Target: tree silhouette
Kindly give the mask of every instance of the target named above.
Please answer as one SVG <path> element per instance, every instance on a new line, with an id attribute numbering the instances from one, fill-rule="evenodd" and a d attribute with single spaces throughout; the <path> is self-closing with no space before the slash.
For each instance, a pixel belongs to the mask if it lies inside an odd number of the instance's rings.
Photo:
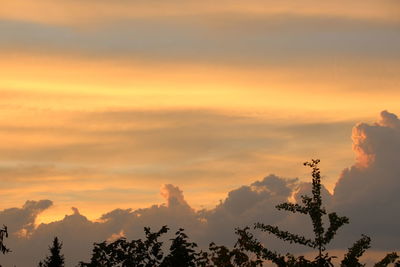
<path id="1" fill-rule="evenodd" d="M 175 234 L 175 238 L 171 239 L 172 242 L 170 248 L 170 254 L 165 257 L 163 261 L 160 265 L 160 267 L 197 267 L 197 260 L 200 254 L 195 251 L 197 244 L 192 242 L 188 242 L 188 236 L 184 233 L 184 229 L 180 228 Z"/>
<path id="2" fill-rule="evenodd" d="M 61 253 L 62 244 L 63 243 L 59 242 L 58 237 L 55 237 L 53 241 L 53 243 L 52 247 L 49 247 L 50 255 L 46 257 L 46 258 L 43 262 L 39 262 L 39 267 L 64 267 L 64 257 Z"/>
<path id="3" fill-rule="evenodd" d="M 10 252 L 10 248 L 9 250 L 4 244 L 4 238 L 8 238 L 8 231 L 7 226 L 3 225 L 3 228 L 0 228 L 0 251 L 4 254 Z"/>
<path id="4" fill-rule="evenodd" d="M 146 238 L 144 241 L 140 239 L 137 240 L 127 241 L 126 238 L 121 238 L 113 242 L 109 243 L 105 241 L 101 243 L 95 243 L 90 263 L 79 262 L 79 266 L 84 267 L 95 267 L 100 266 L 109 267 L 113 266 L 148 267 L 158 266 L 163 258 L 163 254 L 162 247 L 163 243 L 159 241 L 159 238 L 169 230 L 165 225 L 158 231 L 152 233 L 149 227 L 144 228 Z"/>
<path id="5" fill-rule="evenodd" d="M 392 263 L 395 263 L 395 266 L 396 267 L 400 267 L 400 261 L 394 262 L 400 257 L 397 254 L 397 253 L 392 252 L 394 253 L 389 253 L 379 262 L 375 264 L 375 267 L 385 267 Z"/>
<path id="6" fill-rule="evenodd" d="M 236 248 L 230 249 L 224 246 L 218 246 L 214 243 L 211 243 L 209 247 L 210 252 L 209 257 L 209 266 L 228 267 L 260 267 L 263 265 L 263 261 L 259 258 L 251 259 L 247 252 L 241 247 L 236 246 Z"/>
<path id="7" fill-rule="evenodd" d="M 182 228 L 177 231 L 174 238 L 170 240 L 169 254 L 165 256 L 162 249 L 163 245 L 159 238 L 169 230 L 165 225 L 157 232 L 151 232 L 149 227 L 144 228 L 146 239 L 128 241 L 123 237 L 111 243 L 103 242 L 94 244 L 93 254 L 90 263 L 81 262 L 79 267 L 110 267 L 114 266 L 131 267 L 262 267 L 268 260 L 280 267 L 333 267 L 332 259 L 336 256 L 331 256 L 326 252 L 327 246 L 333 239 L 341 227 L 350 222 L 347 217 L 338 215 L 334 212 L 328 213 L 322 204 L 321 189 L 321 175 L 318 166 L 319 160 L 303 163 L 312 169 L 312 196 L 301 196 L 301 204 L 287 203 L 279 204 L 275 208 L 295 213 L 299 213 L 310 216 L 314 237 L 310 238 L 282 230 L 278 227 L 261 223 L 255 223 L 254 228 L 275 236 L 281 240 L 309 247 L 317 252 L 317 256 L 313 259 L 307 259 L 303 256 L 296 256 L 290 253 L 280 254 L 267 248 L 250 232 L 250 227 L 235 230 L 238 237 L 236 244 L 232 249 L 212 243 L 209 246 L 209 251 L 196 252 L 197 244 L 189 241 Z M 359 259 L 370 246 L 371 238 L 363 234 L 361 239 L 354 243 L 341 262 L 341 267 L 360 267 L 365 265 L 360 263 Z M 396 267 L 400 267 L 399 256 L 394 252 L 388 254 L 380 261 L 373 266 L 378 267 L 384 267 L 394 263 Z M 323 216 L 328 216 L 329 226 L 324 226 Z"/>
<path id="8" fill-rule="evenodd" d="M 354 243 L 352 247 L 348 249 L 348 251 L 341 263 L 341 267 L 351 266 L 358 267 L 365 266 L 359 262 L 359 259 L 363 254 L 366 250 L 370 248 L 370 244 L 371 240 L 370 237 L 364 235 L 361 239 Z"/>
<path id="9" fill-rule="evenodd" d="M 109 243 L 105 241 L 101 243 L 95 243 L 90 263 L 80 262 L 79 267 L 110 267 L 114 266 L 131 267 L 209 267 L 213 266 L 224 267 L 255 267 L 262 266 L 262 261 L 258 260 L 252 261 L 246 253 L 246 252 L 239 248 L 235 248 L 231 250 L 224 246 L 218 246 L 211 242 L 209 248 L 210 252 L 204 251 L 197 251 L 197 244 L 189 241 L 188 236 L 184 233 L 184 229 L 180 228 L 175 234 L 174 238 L 170 239 L 171 243 L 169 248 L 169 252 L 165 257 L 162 249 L 163 243 L 159 240 L 169 229 L 164 225 L 158 232 L 151 232 L 149 227 L 144 228 L 145 234 L 145 240 L 140 239 L 129 241 L 125 238 L 121 238 L 113 242 Z"/>
<path id="10" fill-rule="evenodd" d="M 303 164 L 312 168 L 312 198 L 306 195 L 301 196 L 302 204 L 286 203 L 280 204 L 275 207 L 279 210 L 284 210 L 295 213 L 301 213 L 309 216 L 313 227 L 314 238 L 308 238 L 302 235 L 294 234 L 287 231 L 280 230 L 278 226 L 267 225 L 263 223 L 256 223 L 254 228 L 273 235 L 282 240 L 290 243 L 294 243 L 309 247 L 318 251 L 317 257 L 313 260 L 306 260 L 303 256 L 297 257 L 289 253 L 283 256 L 264 247 L 252 236 L 250 236 L 247 228 L 240 232 L 239 244 L 245 247 L 263 259 L 269 260 L 280 266 L 286 266 L 290 265 L 297 266 L 305 265 L 310 266 L 334 266 L 331 262 L 332 257 L 325 253 L 326 246 L 334 237 L 338 229 L 349 222 L 349 218 L 339 216 L 334 212 L 328 214 L 330 226 L 325 230 L 323 223 L 323 216 L 327 214 L 326 209 L 322 206 L 321 189 L 321 178 L 320 169 L 318 168 L 319 160 L 310 161 Z"/>
<path id="11" fill-rule="evenodd" d="M 314 238 L 308 238 L 302 235 L 294 234 L 287 231 L 280 230 L 278 226 L 267 225 L 263 223 L 255 223 L 254 228 L 275 236 L 281 240 L 306 246 L 317 251 L 317 255 L 314 260 L 309 260 L 302 256 L 297 257 L 290 253 L 282 255 L 265 247 L 249 232 L 249 228 L 237 229 L 238 239 L 236 246 L 255 254 L 257 258 L 271 261 L 280 267 L 297 266 L 317 266 L 322 267 L 329 266 L 333 266 L 332 259 L 335 257 L 325 253 L 327 245 L 332 241 L 340 227 L 349 223 L 349 219 L 344 216 L 339 216 L 334 212 L 327 214 L 326 209 L 322 206 L 321 187 L 321 177 L 320 170 L 318 166 L 320 160 L 317 159 L 303 164 L 311 168 L 312 184 L 312 197 L 305 195 L 300 197 L 302 204 L 286 203 L 280 204 L 275 207 L 279 210 L 285 210 L 294 213 L 301 213 L 309 216 L 313 227 Z M 363 235 L 348 251 L 341 263 L 342 267 L 350 267 L 365 266 L 358 261 L 359 259 L 370 246 L 371 239 L 367 236 Z M 390 263 L 394 263 L 398 257 L 396 253 L 391 253 L 374 266 L 379 267 L 386 266 Z M 323 216 L 327 215 L 329 220 L 329 226 L 326 230 L 323 224 Z M 400 266 L 399 260 L 396 264 Z"/>

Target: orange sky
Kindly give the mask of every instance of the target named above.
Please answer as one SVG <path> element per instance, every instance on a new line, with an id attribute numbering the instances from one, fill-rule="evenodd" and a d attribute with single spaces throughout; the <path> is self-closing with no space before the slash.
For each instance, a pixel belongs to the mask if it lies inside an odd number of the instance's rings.
<path id="1" fill-rule="evenodd" d="M 93 219 L 113 208 L 143 207 L 163 201 L 158 191 L 165 182 L 179 185 L 185 192 L 188 202 L 195 208 L 212 207 L 231 189 L 273 173 L 283 176 L 305 178 L 307 174 L 300 163 L 312 157 L 322 158 L 327 187 L 332 189 L 341 170 L 353 162 L 350 137 L 352 126 L 359 121 L 373 121 L 381 109 L 399 113 L 400 90 L 399 59 L 400 36 L 399 5 L 394 1 L 341 1 L 330 2 L 308 1 L 303 5 L 289 1 L 242 1 L 185 1 L 184 7 L 179 1 L 149 2 L 112 1 L 36 1 L 34 5 L 20 0 L 3 3 L 0 12 L 0 138 L 0 171 L 2 208 L 21 205 L 27 199 L 52 199 L 56 205 L 44 213 L 41 220 L 46 221 L 62 217 L 73 206 L 79 207 L 83 214 Z"/>

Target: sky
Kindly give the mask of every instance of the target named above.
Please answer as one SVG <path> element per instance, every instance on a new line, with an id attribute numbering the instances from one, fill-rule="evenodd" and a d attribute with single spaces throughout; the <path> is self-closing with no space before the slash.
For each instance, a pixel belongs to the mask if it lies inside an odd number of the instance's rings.
<path id="1" fill-rule="evenodd" d="M 223 0 L 218 1 L 172 0 L 158 1 L 56 0 L 0 0 L 0 197 L 0 217 L 7 221 L 9 212 L 23 212 L 27 217 L 15 233 L 40 231 L 39 225 L 56 228 L 53 223 L 64 223 L 67 216 L 86 216 L 89 225 L 118 209 L 137 211 L 163 207 L 167 209 L 172 191 L 190 211 L 193 219 L 188 228 L 196 224 L 199 214 L 217 213 L 237 190 L 253 190 L 264 177 L 277 177 L 286 183 L 291 192 L 310 179 L 309 172 L 301 163 L 312 158 L 322 159 L 323 182 L 334 203 L 360 203 L 372 187 L 399 188 L 394 177 L 398 167 L 393 162 L 387 178 L 368 183 L 361 179 L 358 168 L 380 175 L 381 167 L 399 156 L 393 148 L 399 143 L 396 114 L 400 115 L 400 3 L 396 0 L 315 1 Z M 364 189 L 357 200 L 345 196 L 357 181 Z M 255 211 L 254 220 L 265 218 Z M 348 212 L 345 204 L 334 204 Z M 295 186 L 289 183 L 290 179 L 298 179 Z M 113 231 L 107 228 L 104 232 L 105 237 Z M 293 196 L 284 194 L 280 200 Z"/>

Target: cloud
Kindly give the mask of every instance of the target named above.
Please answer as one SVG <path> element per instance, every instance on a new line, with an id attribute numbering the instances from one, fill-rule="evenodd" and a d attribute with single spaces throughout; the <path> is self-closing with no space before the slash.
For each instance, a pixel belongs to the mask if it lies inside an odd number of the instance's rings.
<path id="1" fill-rule="evenodd" d="M 257 116 L 234 114 L 227 114 L 213 110 L 169 110 L 147 111 L 133 109 L 102 112 L 73 112 L 64 114 L 61 124 L 53 116 L 47 117 L 50 112 L 42 112 L 37 117 L 46 118 L 44 125 L 34 123 L 30 125 L 31 120 L 16 120 L 21 127 L 11 127 L 7 124 L 3 124 L 3 141 L 0 145 L 0 178 L 3 184 L 0 189 L 9 208 L 28 199 L 50 199 L 63 207 L 62 215 L 72 206 L 78 206 L 88 218 L 94 218 L 114 208 L 137 208 L 150 205 L 161 199 L 158 194 L 160 184 L 175 184 L 187 190 L 186 201 L 196 208 L 204 207 L 211 208 L 231 190 L 254 180 L 250 177 L 262 177 L 267 173 L 281 173 L 281 176 L 292 177 L 304 171 L 300 161 L 317 154 L 334 162 L 344 160 L 341 152 L 351 144 L 346 135 L 354 123 L 350 121 L 305 122 L 266 116 Z M 332 181 L 340 169 L 334 163 L 326 167 L 326 172 Z M 329 151 L 323 150 L 326 143 L 334 144 L 334 149 Z M 33 145 L 18 142 L 14 140 L 32 140 Z M 351 162 L 352 158 L 349 154 L 346 162 Z M 294 168 L 286 168 L 287 164 L 292 164 Z"/>
<path id="2" fill-rule="evenodd" d="M 9 208 L 4 210 L 0 212 L 0 222 L 8 226 L 10 232 L 22 231 L 25 235 L 31 234 L 34 229 L 36 217 L 42 212 L 52 206 L 52 201 L 48 200 L 42 200 L 38 201 L 26 201 L 22 208 Z"/>
<path id="3" fill-rule="evenodd" d="M 72 215 L 67 215 L 61 220 L 33 227 L 36 216 L 42 211 L 50 207 L 51 202 L 47 200 L 37 201 L 29 201 L 21 208 L 6 209 L 0 213 L 0 221 L 9 223 L 18 234 L 20 229 L 29 229 L 29 235 L 13 234 L 7 242 L 14 252 L 4 257 L 4 263 L 22 266 L 30 266 L 44 257 L 48 245 L 54 236 L 58 236 L 64 243 L 64 251 L 69 267 L 81 260 L 87 260 L 90 254 L 92 243 L 124 236 L 129 239 L 143 237 L 143 227 L 148 226 L 155 230 L 167 224 L 173 231 L 180 227 L 185 228 L 191 239 L 204 247 L 211 241 L 232 246 L 235 240 L 234 229 L 258 222 L 279 225 L 293 232 L 311 234 L 311 229 L 304 226 L 310 224 L 306 216 L 277 211 L 274 206 L 289 199 L 298 201 L 301 194 L 310 194 L 311 187 L 310 183 L 305 183 L 296 178 L 284 178 L 274 175 L 269 175 L 262 179 L 229 191 L 226 197 L 216 206 L 210 209 L 194 210 L 185 198 L 182 189 L 171 184 L 164 185 L 161 189 L 161 194 L 164 198 L 164 203 L 140 209 L 115 209 L 105 214 L 97 221 L 90 221 L 74 207 Z M 353 133 L 354 149 L 358 157 L 354 166 L 344 170 L 337 184 L 333 196 L 323 186 L 322 191 L 323 199 L 329 211 L 335 211 L 350 218 L 351 223 L 339 231 L 338 237 L 331 248 L 336 249 L 345 249 L 363 234 L 371 235 L 375 251 L 388 250 L 399 250 L 398 241 L 400 234 L 398 227 L 400 218 L 396 211 L 400 209 L 398 198 L 399 186 L 398 179 L 400 172 L 397 155 L 400 147 L 400 133 L 399 120 L 395 115 L 388 112 L 382 112 L 380 121 L 373 125 L 359 124 L 354 127 Z M 287 249 L 286 244 L 260 234 L 259 238 L 267 241 L 268 246 L 282 251 Z M 371 155 L 369 162 L 364 162 L 364 154 Z M 294 251 L 305 252 L 298 247 L 294 247 Z"/>
<path id="4" fill-rule="evenodd" d="M 61 220 L 46 224 L 41 224 L 34 229 L 32 228 L 29 237 L 14 235 L 6 243 L 13 249 L 13 253 L 5 256 L 5 264 L 16 264 L 20 266 L 30 266 L 33 262 L 37 262 L 44 256 L 53 236 L 57 236 L 62 240 L 64 245 L 63 249 L 69 267 L 81 260 L 87 260 L 90 255 L 92 243 L 115 238 L 122 235 L 128 238 L 140 238 L 143 234 L 143 227 L 148 226 L 157 229 L 164 225 L 168 225 L 173 230 L 184 227 L 192 239 L 203 246 L 207 246 L 211 240 L 224 244 L 233 244 L 235 238 L 234 233 L 235 227 L 242 227 L 260 219 L 276 221 L 283 217 L 273 210 L 274 205 L 286 200 L 293 189 L 298 183 L 298 179 L 285 179 L 271 175 L 248 186 L 243 186 L 230 192 L 225 200 L 213 209 L 196 211 L 185 201 L 182 190 L 170 184 L 164 185 L 161 189 L 161 194 L 165 199 L 165 204 L 155 205 L 147 208 L 137 209 L 117 209 L 105 214 L 96 222 L 91 221 L 81 214 L 77 208 L 72 208 L 73 213 L 66 216 Z M 6 209 L 0 218 L 14 228 L 24 226 L 11 223 L 12 214 Z M 34 204 L 43 208 L 47 207 L 42 204 L 48 201 L 30 202 L 21 209 L 26 209 Z M 30 221 L 34 220 L 38 213 L 32 213 Z M 23 259 L 16 255 L 24 255 Z"/>
<path id="5" fill-rule="evenodd" d="M 167 203 L 167 206 L 172 208 L 177 207 L 189 207 L 188 203 L 184 200 L 183 191 L 182 191 L 177 187 L 171 184 L 165 184 L 161 189 L 161 194 L 165 199 Z"/>
<path id="6" fill-rule="evenodd" d="M 299 5 L 287 0 L 278 2 L 269 0 L 251 0 L 244 2 L 237 0 L 222 0 L 218 2 L 207 0 L 199 2 L 191 0 L 183 2 L 178 0 L 155 1 L 151 0 L 145 2 L 137 1 L 128 1 L 120 0 L 111 2 L 107 1 L 60 1 L 56 4 L 48 0 L 38 0 L 33 4 L 27 3 L 23 0 L 16 0 L 6 4 L 0 12 L 0 17 L 14 20 L 33 21 L 37 21 L 50 24 L 87 25 L 100 24 L 105 21 L 111 21 L 122 18 L 127 19 L 147 17 L 162 17 L 160 16 L 172 17 L 186 15 L 204 15 L 216 13 L 223 14 L 229 13 L 238 14 L 246 13 L 267 15 L 268 14 L 290 14 L 313 15 L 317 14 L 322 16 L 337 15 L 354 18 L 362 18 L 386 20 L 394 20 L 398 19 L 398 2 L 394 0 L 383 0 L 378 2 L 371 0 L 356 0 L 349 4 L 345 1 L 325 2 L 313 0 L 308 0 Z"/>
<path id="7" fill-rule="evenodd" d="M 385 248 L 398 249 L 398 240 L 400 236 L 400 215 L 398 212 L 400 208 L 399 194 L 400 190 L 400 185 L 399 181 L 400 173 L 400 121 L 395 114 L 384 111 L 381 114 L 381 119 L 378 123 L 371 125 L 363 123 L 359 124 L 354 127 L 352 135 L 357 161 L 352 167 L 344 170 L 336 185 L 334 193 L 335 206 L 345 214 L 351 218 L 351 225 L 348 229 L 351 235 L 363 233 L 371 235 L 373 241 L 373 245 L 380 248 Z"/>
<path id="8" fill-rule="evenodd" d="M 232 15 L 197 17 L 187 16 L 140 18 L 104 23 L 97 29 L 77 30 L 67 26 L 32 23 L 11 20 L 0 22 L 0 29 L 3 33 L 0 39 L 0 47 L 6 51 L 15 51 L 42 54 L 45 50 L 47 55 L 73 55 L 79 58 L 116 59 L 130 62 L 137 61 L 163 63 L 205 64 L 255 66 L 295 66 L 305 61 L 318 62 L 330 62 L 334 59 L 363 58 L 371 60 L 393 60 L 400 57 L 397 49 L 400 39 L 398 34 L 399 22 L 384 23 L 367 20 L 357 20 L 340 17 L 285 15 Z"/>
<path id="9" fill-rule="evenodd" d="M 213 240 L 218 243 L 233 245 L 236 237 L 232 234 L 233 229 L 250 225 L 258 221 L 267 221 L 273 224 L 281 220 L 286 216 L 275 209 L 275 205 L 286 202 L 290 196 L 293 190 L 299 186 L 299 181 L 296 179 L 285 179 L 274 175 L 270 175 L 259 181 L 257 181 L 247 186 L 242 186 L 229 192 L 227 197 L 217 206 L 213 209 L 208 211 L 204 211 L 203 215 L 207 222 L 207 232 L 206 241 Z M 202 244 L 207 244 L 204 239 Z"/>

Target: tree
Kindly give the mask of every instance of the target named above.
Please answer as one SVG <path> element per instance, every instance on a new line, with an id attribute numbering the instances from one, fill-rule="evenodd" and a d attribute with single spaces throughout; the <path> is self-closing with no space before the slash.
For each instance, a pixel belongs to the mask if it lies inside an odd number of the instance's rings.
<path id="1" fill-rule="evenodd" d="M 56 236 L 53 241 L 53 243 L 52 247 L 49 247 L 50 255 L 46 257 L 46 258 L 43 262 L 39 262 L 39 267 L 64 267 L 64 257 L 61 253 L 62 243 L 58 241 L 60 240 Z"/>
<path id="2" fill-rule="evenodd" d="M 254 228 L 275 236 L 281 240 L 306 246 L 312 249 L 315 249 L 319 252 L 314 260 L 306 260 L 303 256 L 297 257 L 289 253 L 284 256 L 270 250 L 266 248 L 249 233 L 247 227 L 239 232 L 239 237 L 238 244 L 255 253 L 259 257 L 273 262 L 279 266 L 333 266 L 332 262 L 332 257 L 325 253 L 326 246 L 334 237 L 338 229 L 349 222 L 348 218 L 339 216 L 334 212 L 328 214 L 329 221 L 330 225 L 326 231 L 323 225 L 323 216 L 327 214 L 326 209 L 322 206 L 321 189 L 321 179 L 320 170 L 318 167 L 319 159 L 310 161 L 303 164 L 312 168 L 312 197 L 305 195 L 300 197 L 303 205 L 295 203 L 283 203 L 276 206 L 277 210 L 285 210 L 291 212 L 304 214 L 310 217 L 313 228 L 314 238 L 308 238 L 302 235 L 295 234 L 281 230 L 278 226 L 267 225 L 263 223 L 256 223 Z"/>
<path id="3" fill-rule="evenodd" d="M 396 254 L 398 253 L 392 252 L 394 253 L 389 253 L 379 262 L 374 265 L 374 267 L 385 267 L 392 263 L 395 263 L 395 267 L 400 267 L 400 261 L 394 262 L 400 257 Z"/>
<path id="4" fill-rule="evenodd" d="M 3 228 L 0 228 L 0 251 L 4 254 L 10 252 L 10 248 L 9 250 L 4 244 L 4 238 L 8 238 L 8 231 L 7 226 L 3 225 Z"/>
<path id="5" fill-rule="evenodd" d="M 183 229 L 179 229 L 175 234 L 170 246 L 168 255 L 164 257 L 162 249 L 163 243 L 158 239 L 169 230 L 165 225 L 157 232 L 151 232 L 149 227 L 144 228 L 146 237 L 144 241 L 140 239 L 128 242 L 124 237 L 111 243 L 95 243 L 90 263 L 80 263 L 80 267 L 112 267 L 116 266 L 127 267 L 250 267 L 263 267 L 266 261 L 271 261 L 279 267 L 333 267 L 332 259 L 336 256 L 330 256 L 326 251 L 327 246 L 333 239 L 340 228 L 350 222 L 347 217 L 338 215 L 334 212 L 328 213 L 322 205 L 321 188 L 321 175 L 318 166 L 319 160 L 303 163 L 312 169 L 312 196 L 301 196 L 301 204 L 285 203 L 275 206 L 279 210 L 284 210 L 295 213 L 300 213 L 309 216 L 313 227 L 314 238 L 311 238 L 281 230 L 279 227 L 256 222 L 253 229 L 258 229 L 290 243 L 301 244 L 317 251 L 317 256 L 313 259 L 307 259 L 303 256 L 296 256 L 290 253 L 280 254 L 267 248 L 250 232 L 250 228 L 236 229 L 238 239 L 233 249 L 211 243 L 208 251 L 196 252 L 197 244 L 189 241 Z M 364 265 L 359 262 L 360 257 L 370 246 L 371 238 L 364 234 L 348 251 L 341 262 L 341 267 L 360 267 Z M 385 267 L 394 262 L 395 267 L 400 267 L 399 256 L 394 252 L 386 255 L 382 260 L 375 264 L 375 267 Z M 323 216 L 328 216 L 329 226 L 325 227 L 323 223 Z"/>
<path id="6" fill-rule="evenodd" d="M 80 262 L 79 266 L 84 267 L 96 267 L 100 266 L 109 267 L 115 266 L 138 267 L 150 267 L 159 266 L 164 256 L 162 249 L 163 242 L 159 241 L 159 238 L 169 230 L 165 225 L 158 232 L 152 232 L 148 226 L 144 228 L 146 239 L 143 241 L 142 239 L 127 241 L 126 238 L 121 238 L 113 242 L 109 243 L 105 241 L 101 243 L 95 243 L 90 263 Z"/>
<path id="7" fill-rule="evenodd" d="M 230 249 L 224 246 L 218 246 L 214 243 L 211 243 L 209 247 L 210 252 L 209 261 L 212 263 L 206 266 L 230 267 L 262 267 L 263 262 L 260 258 L 252 259 L 250 257 L 241 247 L 237 247 Z"/>
<path id="8" fill-rule="evenodd" d="M 341 263 L 341 266 L 344 267 L 349 266 L 360 267 L 365 266 L 359 262 L 359 259 L 363 254 L 366 250 L 370 248 L 370 244 L 371 240 L 370 237 L 364 235 L 361 239 L 354 243 L 352 247 L 348 249 L 348 251 Z"/>
<path id="9" fill-rule="evenodd" d="M 163 261 L 160 265 L 160 267 L 197 267 L 197 261 L 199 254 L 195 251 L 197 244 L 193 242 L 188 242 L 188 236 L 184 233 L 184 229 L 180 228 L 175 234 L 175 238 L 171 239 L 172 242 L 170 248 L 170 253 L 165 257 Z"/>
<path id="10" fill-rule="evenodd" d="M 282 255 L 265 247 L 249 232 L 249 228 L 237 229 L 238 239 L 236 246 L 255 254 L 257 258 L 271 261 L 280 267 L 299 266 L 317 266 L 321 267 L 328 266 L 333 266 L 332 261 L 335 257 L 325 253 L 326 247 L 334 238 L 339 228 L 350 222 L 347 217 L 338 215 L 334 212 L 327 214 L 326 209 L 322 206 L 321 187 L 321 177 L 320 170 L 318 166 L 320 160 L 317 159 L 303 164 L 311 168 L 312 184 L 312 197 L 305 195 L 301 197 L 302 204 L 286 203 L 280 204 L 275 207 L 279 210 L 285 210 L 294 213 L 298 213 L 306 215 L 310 217 L 313 228 L 314 238 L 308 238 L 302 235 L 294 234 L 280 229 L 277 226 L 267 225 L 263 223 L 255 223 L 254 228 L 275 236 L 281 240 L 306 246 L 317 251 L 317 255 L 314 259 L 310 260 L 301 255 L 297 257 L 290 253 Z M 341 267 L 350 267 L 365 266 L 358 261 L 359 259 L 370 246 L 371 239 L 367 236 L 363 235 L 348 251 L 341 263 Z M 386 266 L 390 263 L 394 263 L 398 257 L 396 253 L 391 253 L 374 266 L 379 267 Z M 323 216 L 328 215 L 329 226 L 326 230 L 323 224 Z M 396 266 L 400 265 L 399 260 Z"/>
<path id="11" fill-rule="evenodd" d="M 262 261 L 258 260 L 252 261 L 245 252 L 239 248 L 229 249 L 224 246 L 218 246 L 211 242 L 209 248 L 210 252 L 204 251 L 197 251 L 197 244 L 189 241 L 188 236 L 184 233 L 184 229 L 180 228 L 175 234 L 174 238 L 170 239 L 171 243 L 169 248 L 169 252 L 165 257 L 162 249 L 163 243 L 159 240 L 169 229 L 164 225 L 159 231 L 153 232 L 147 227 L 144 228 L 145 234 L 145 240 L 140 239 L 129 241 L 125 238 L 121 238 L 113 242 L 109 243 L 105 241 L 101 243 L 95 243 L 90 263 L 80 262 L 79 267 L 112 267 L 116 266 L 127 267 L 209 267 L 213 266 L 224 267 L 257 267 L 262 266 Z"/>

